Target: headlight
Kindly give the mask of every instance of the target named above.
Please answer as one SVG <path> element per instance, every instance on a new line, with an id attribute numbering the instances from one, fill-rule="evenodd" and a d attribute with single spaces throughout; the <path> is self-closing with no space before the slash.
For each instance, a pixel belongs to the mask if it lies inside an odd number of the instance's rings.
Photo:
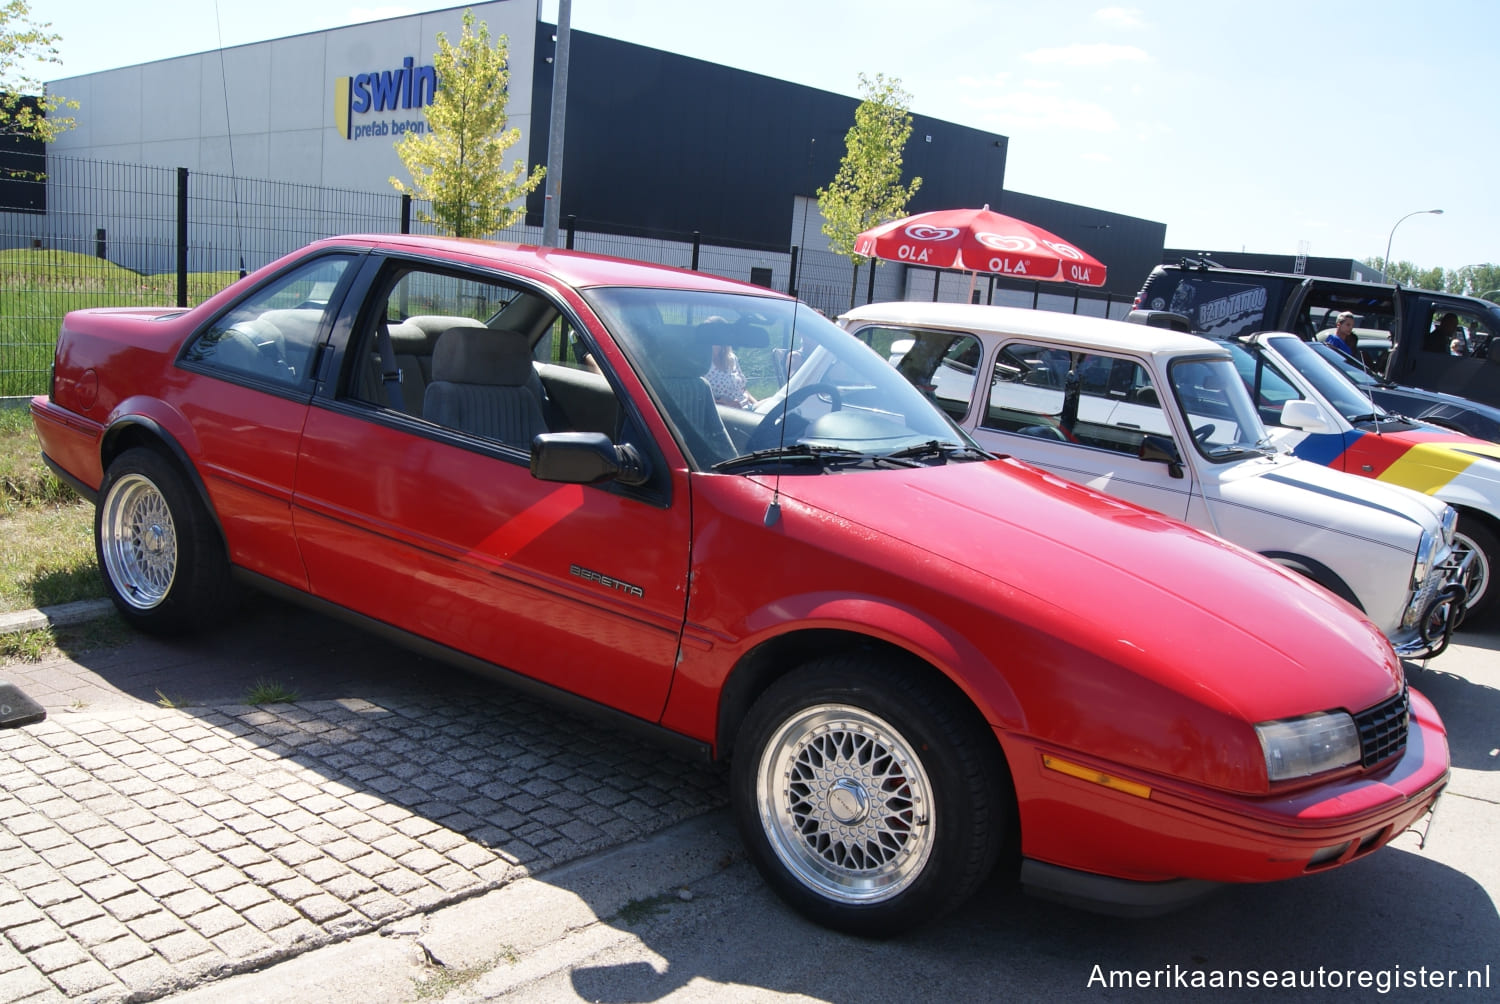
<path id="1" fill-rule="evenodd" d="M 1442 530 L 1443 542 L 1451 546 L 1453 542 L 1456 525 L 1458 516 L 1455 509 L 1448 505 L 1444 510 L 1442 520 Z"/>
<path id="2" fill-rule="evenodd" d="M 1426 581 L 1433 566 L 1433 560 L 1437 551 L 1440 541 L 1428 531 L 1424 530 L 1421 536 L 1412 574 L 1411 590 L 1420 590 Z"/>
<path id="3" fill-rule="evenodd" d="M 1269 780 L 1275 782 L 1305 777 L 1360 762 L 1361 752 L 1358 732 L 1351 716 L 1343 712 L 1328 712 L 1295 719 L 1258 724 L 1255 728 L 1264 752 Z"/>

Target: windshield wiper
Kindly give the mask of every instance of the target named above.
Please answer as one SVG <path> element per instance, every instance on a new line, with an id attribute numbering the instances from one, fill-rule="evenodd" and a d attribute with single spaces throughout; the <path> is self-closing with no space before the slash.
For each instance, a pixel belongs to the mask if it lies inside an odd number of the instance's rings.
<path id="1" fill-rule="evenodd" d="M 846 463 L 867 463 L 876 464 L 889 460 L 889 457 L 840 448 L 813 444 L 789 444 L 782 446 L 759 450 L 725 460 L 713 465 L 714 470 L 724 472 L 769 462 L 808 463 L 823 465 Z M 914 462 L 902 460 L 891 460 L 891 466 L 907 468 L 921 466 Z"/>
<path id="2" fill-rule="evenodd" d="M 1376 413 L 1370 413 L 1364 415 L 1354 416 L 1347 419 L 1351 425 L 1357 425 L 1368 422 L 1378 424 L 1383 423 L 1389 423 L 1393 421 L 1395 417 L 1388 414 Z"/>
<path id="3" fill-rule="evenodd" d="M 927 456 L 934 456 L 944 460 L 962 457 L 979 460 L 987 460 L 994 459 L 991 454 L 967 445 L 937 440 L 932 440 L 886 454 L 886 458 L 913 458 Z"/>

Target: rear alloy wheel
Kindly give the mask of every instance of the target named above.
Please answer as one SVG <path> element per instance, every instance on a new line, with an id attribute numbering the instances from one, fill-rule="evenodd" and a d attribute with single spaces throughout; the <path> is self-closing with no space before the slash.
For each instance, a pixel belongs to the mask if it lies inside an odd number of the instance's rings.
<path id="1" fill-rule="evenodd" d="M 95 531 L 97 557 L 111 597 L 125 619 L 142 630 L 170 635 L 200 628 L 221 611 L 229 594 L 228 567 L 220 537 L 205 507 L 173 462 L 150 448 L 135 448 L 122 453 L 108 468 L 96 512 Z"/>
<path id="2" fill-rule="evenodd" d="M 824 926 L 867 936 L 887 936 L 942 915 L 970 896 L 995 865 L 1010 817 L 1010 783 L 998 747 L 972 709 L 886 660 L 846 656 L 819 659 L 779 680 L 754 704 L 737 739 L 731 787 L 741 834 L 752 859 L 775 890 L 796 909 Z"/>
<path id="3" fill-rule="evenodd" d="M 1483 627 L 1492 619 L 1500 602 L 1500 590 L 1496 589 L 1494 576 L 1500 563 L 1500 542 L 1487 526 L 1470 515 L 1460 517 L 1454 537 L 1453 550 L 1458 557 L 1471 553 L 1473 557 L 1463 583 L 1467 590 L 1465 623 Z"/>

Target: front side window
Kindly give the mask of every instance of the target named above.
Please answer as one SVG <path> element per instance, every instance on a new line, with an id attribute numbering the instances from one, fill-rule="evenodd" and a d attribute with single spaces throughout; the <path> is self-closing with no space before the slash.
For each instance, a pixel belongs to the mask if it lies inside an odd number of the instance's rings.
<path id="1" fill-rule="evenodd" d="M 1024 343 L 1011 343 L 1001 350 L 992 372 L 990 395 L 982 422 L 987 428 L 1135 455 L 1146 435 L 1171 436 L 1170 427 L 1148 370 L 1136 360 Z"/>
<path id="2" fill-rule="evenodd" d="M 294 389 L 311 390 L 312 366 L 316 348 L 331 320 L 335 294 L 354 259 L 346 255 L 323 256 L 271 281 L 217 319 L 187 346 L 182 360 L 221 374 Z"/>

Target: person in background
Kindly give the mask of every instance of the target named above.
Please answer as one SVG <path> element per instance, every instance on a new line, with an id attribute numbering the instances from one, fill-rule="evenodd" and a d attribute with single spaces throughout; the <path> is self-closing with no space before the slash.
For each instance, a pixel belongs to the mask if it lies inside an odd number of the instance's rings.
<path id="1" fill-rule="evenodd" d="M 1455 313 L 1449 312 L 1442 315 L 1437 324 L 1424 339 L 1423 346 L 1424 351 L 1451 354 L 1453 350 L 1453 344 L 1456 337 L 1460 338 L 1458 328 L 1458 320 Z"/>
<path id="2" fill-rule="evenodd" d="M 712 364 L 706 376 L 716 403 L 748 409 L 756 403 L 756 399 L 746 391 L 746 378 L 739 365 L 738 359 L 730 345 L 714 344 L 712 352 Z"/>
<path id="3" fill-rule="evenodd" d="M 1352 358 L 1357 358 L 1353 345 L 1357 341 L 1354 331 L 1355 318 L 1352 312 L 1344 311 L 1339 314 L 1334 331 L 1328 334 L 1325 343 Z"/>

